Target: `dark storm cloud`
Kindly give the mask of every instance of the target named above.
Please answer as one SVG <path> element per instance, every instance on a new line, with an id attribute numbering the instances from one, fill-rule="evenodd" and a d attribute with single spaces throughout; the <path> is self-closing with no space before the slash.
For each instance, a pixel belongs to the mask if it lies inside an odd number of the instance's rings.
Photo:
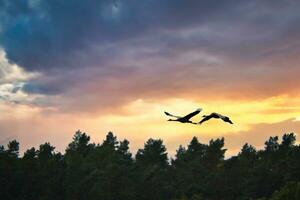
<path id="1" fill-rule="evenodd" d="M 295 14 L 297 6 L 291 1 L 260 1 L 259 5 L 256 1 L 187 1 L 179 0 L 149 1 L 145 0 L 139 1 L 129 0 L 125 1 L 109 0 L 89 0 L 85 1 L 79 0 L 68 1 L 52 0 L 36 0 L 20 1 L 16 0 L 8 1 L 2 0 L 1 23 L 1 43 L 7 53 L 9 59 L 29 70 L 39 70 L 46 71 L 60 68 L 81 67 L 103 62 L 109 56 L 114 56 L 114 51 L 108 53 L 100 52 L 97 58 L 87 55 L 93 46 L 102 46 L 109 43 L 114 43 L 138 37 L 159 34 L 160 30 L 182 30 L 204 25 L 215 27 L 212 31 L 223 32 L 230 35 L 230 41 L 221 41 L 228 45 L 229 43 L 246 39 L 246 41 L 255 40 L 255 37 L 261 37 L 275 28 L 290 25 L 289 16 Z M 187 42 L 187 46 L 191 43 L 214 44 L 215 41 L 221 42 L 218 33 L 209 33 Z M 249 39 L 243 35 L 237 36 L 231 31 L 242 31 L 240 29 L 250 31 Z M 88 57 L 85 63 L 77 63 L 81 55 Z M 281 30 L 275 30 L 274 36 Z M 254 30 L 247 30 L 248 26 Z M 236 34 L 243 34 L 242 32 Z"/>
<path id="2" fill-rule="evenodd" d="M 221 4 L 216 1 L 191 1 L 187 3 L 183 1 L 141 1 L 137 2 L 132 0 L 126 1 L 111 1 L 107 0 L 97 1 L 92 0 L 84 1 L 79 0 L 71 1 L 47 0 L 49 1 L 30 0 L 26 1 L 2 1 L 1 34 L 1 43 L 4 47 L 10 60 L 12 60 L 27 69 L 32 70 L 41 70 L 46 71 L 54 68 L 69 67 L 78 67 L 76 60 L 77 54 L 86 54 L 92 46 L 104 45 L 111 42 L 115 42 L 136 37 L 146 32 L 152 32 L 159 28 L 167 27 L 171 28 L 203 21 L 211 13 L 221 8 Z M 97 62 L 101 61 L 101 54 Z"/>

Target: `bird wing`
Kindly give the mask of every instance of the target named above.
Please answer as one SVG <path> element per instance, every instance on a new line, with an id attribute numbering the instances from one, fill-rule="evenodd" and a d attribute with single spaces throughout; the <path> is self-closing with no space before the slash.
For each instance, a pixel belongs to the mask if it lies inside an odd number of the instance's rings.
<path id="1" fill-rule="evenodd" d="M 204 117 L 203 118 L 199 123 L 200 124 L 201 124 L 206 121 L 210 120 L 213 116 L 212 115 L 208 115 Z"/>
<path id="2" fill-rule="evenodd" d="M 168 116 L 169 116 L 177 118 L 181 118 L 181 117 L 173 115 L 167 112 L 163 112 Z"/>
<path id="3" fill-rule="evenodd" d="M 235 124 L 229 119 L 228 118 L 228 123 L 233 124 Z"/>
<path id="4" fill-rule="evenodd" d="M 183 117 L 183 119 L 184 119 L 188 120 L 202 111 L 202 109 L 200 108 L 195 111 Z"/>
<path id="5" fill-rule="evenodd" d="M 222 115 L 218 113 L 213 112 L 215 113 L 211 113 L 212 116 L 215 116 L 215 118 L 222 118 L 227 117 Z"/>
<path id="6" fill-rule="evenodd" d="M 225 116 L 226 117 L 220 119 L 224 120 L 222 121 L 232 124 L 234 123 L 229 119 L 230 118 Z"/>

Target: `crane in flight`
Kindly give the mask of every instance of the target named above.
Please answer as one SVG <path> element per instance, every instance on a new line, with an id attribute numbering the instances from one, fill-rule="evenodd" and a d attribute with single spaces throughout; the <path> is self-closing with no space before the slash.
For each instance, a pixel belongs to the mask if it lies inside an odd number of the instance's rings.
<path id="1" fill-rule="evenodd" d="M 164 112 L 166 115 L 177 119 L 170 119 L 167 121 L 177 121 L 183 123 L 187 123 L 198 124 L 193 122 L 190 119 L 201 112 L 202 110 L 202 108 L 200 108 L 195 111 L 183 117 L 173 115 L 167 112 Z"/>
<path id="2" fill-rule="evenodd" d="M 201 116 L 204 118 L 198 123 L 201 124 L 204 122 L 209 120 L 213 118 L 220 119 L 224 120 L 222 121 L 232 124 L 234 123 L 229 119 L 229 117 L 216 113 L 212 113 L 209 115 L 205 115 Z"/>

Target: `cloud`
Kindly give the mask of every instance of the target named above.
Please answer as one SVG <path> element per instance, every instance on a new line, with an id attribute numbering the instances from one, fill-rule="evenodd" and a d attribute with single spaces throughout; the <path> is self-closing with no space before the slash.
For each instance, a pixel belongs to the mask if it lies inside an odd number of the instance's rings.
<path id="1" fill-rule="evenodd" d="M 96 112 L 104 108 L 118 108 L 139 98 L 158 99 L 171 97 L 200 99 L 204 96 L 208 99 L 222 98 L 226 99 L 261 99 L 284 94 L 295 95 L 300 91 L 293 85 L 298 85 L 299 63 L 299 28 L 300 15 L 298 11 L 299 2 L 293 0 L 287 1 L 221 1 L 191 1 L 187 2 L 168 0 L 163 2 L 147 1 L 95 1 L 90 0 L 66 2 L 55 0 L 38 1 L 40 0 L 22 1 L 2 1 L 2 9 L 0 15 L 0 43 L 7 55 L 9 62 L 16 64 L 21 71 L 12 73 L 21 78 L 20 74 L 38 72 L 40 76 L 23 84 L 21 91 L 26 94 L 47 96 L 34 103 L 38 106 L 56 107 L 65 111 Z"/>
<path id="2" fill-rule="evenodd" d="M 6 57 L 6 55 L 3 49 L 0 49 L 0 101 L 4 102 L 8 102 L 17 103 L 21 102 L 23 103 L 33 101 L 36 95 L 30 95 L 24 92 L 23 90 L 24 86 L 28 81 L 33 79 L 37 77 L 39 73 L 30 72 L 26 72 L 24 69 L 17 65 L 8 61 Z"/>
<path id="3" fill-rule="evenodd" d="M 17 65 L 13 63 L 9 62 L 3 49 L 0 49 L 0 82 L 1 84 L 10 83 L 20 82 L 25 81 L 29 79 L 33 78 L 37 76 L 37 73 L 27 72 L 24 71 L 24 69 Z"/>
<path id="4" fill-rule="evenodd" d="M 46 1 L 5 1 L 2 13 L 3 17 L 2 22 L 1 43 L 4 47 L 10 59 L 29 70 L 38 70 L 47 71 L 62 68 L 73 68 L 92 65 L 94 58 L 88 55 L 94 46 L 99 47 L 112 43 L 118 44 L 125 41 L 154 36 L 162 37 L 167 33 L 170 44 L 184 46 L 191 48 L 196 45 L 205 46 L 207 50 L 225 54 L 241 56 L 251 53 L 257 55 L 253 49 L 253 45 L 258 45 L 262 48 L 267 48 L 274 43 L 278 45 L 277 40 L 282 41 L 282 36 L 288 33 L 291 37 L 290 29 L 295 27 L 299 15 L 297 9 L 298 1 L 288 1 L 284 3 L 274 0 L 271 5 L 268 1 L 258 1 L 244 2 L 228 1 L 224 2 L 216 1 L 192 1 L 188 2 L 174 1 L 154 2 L 141 0 L 138 4 L 134 1 L 109 1 L 105 0 L 97 1 L 79 1 L 65 2 L 48 0 Z M 108 62 L 105 53 L 96 59 L 97 63 Z M 80 63 L 81 55 L 88 58 L 85 63 Z M 185 40 L 180 37 L 180 33 L 187 35 Z M 300 31 L 294 28 L 293 34 L 297 37 L 295 33 Z M 247 44 L 240 46 L 241 42 Z M 226 48 L 231 50 L 223 52 Z M 278 6 L 282 9 L 274 9 Z"/>

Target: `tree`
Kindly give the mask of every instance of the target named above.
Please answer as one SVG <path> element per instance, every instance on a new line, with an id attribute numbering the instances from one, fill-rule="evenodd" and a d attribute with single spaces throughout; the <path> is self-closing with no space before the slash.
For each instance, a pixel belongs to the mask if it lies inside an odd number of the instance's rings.
<path id="1" fill-rule="evenodd" d="M 73 137 L 73 141 L 69 144 L 66 150 L 66 153 L 69 154 L 76 153 L 80 153 L 82 155 L 86 155 L 89 151 L 91 146 L 89 145 L 90 137 L 91 136 L 87 136 L 87 134 L 82 132 L 79 130 L 78 130 Z"/>
<path id="2" fill-rule="evenodd" d="M 169 168 L 167 153 L 166 148 L 163 144 L 163 140 L 157 139 L 159 140 L 149 139 L 145 144 L 143 149 L 139 149 L 136 155 L 136 159 L 137 175 L 139 179 L 137 183 L 138 199 L 145 200 L 150 200 L 155 199 L 160 200 L 169 199 L 170 192 L 168 189 L 168 166 Z"/>
<path id="3" fill-rule="evenodd" d="M 279 148 L 278 140 L 278 136 L 274 136 L 276 137 L 270 137 L 269 140 L 265 142 L 265 148 L 266 152 L 274 152 L 278 150 Z"/>
<path id="4" fill-rule="evenodd" d="M 295 137 L 294 133 L 290 133 L 288 134 L 284 134 L 282 138 L 282 142 L 280 146 L 282 148 L 286 148 L 284 149 L 291 147 L 295 144 L 296 139 L 296 135 Z"/>
<path id="5" fill-rule="evenodd" d="M 300 182 L 290 182 L 288 183 L 278 191 L 275 192 L 270 199 L 271 200 L 299 200 L 300 198 Z"/>
<path id="6" fill-rule="evenodd" d="M 24 154 L 22 160 L 21 158 L 22 173 L 23 181 L 27 184 L 23 184 L 22 188 L 20 192 L 22 197 L 25 199 L 35 199 L 37 191 L 39 191 L 39 188 L 41 184 L 39 183 L 40 179 L 39 174 L 39 168 L 37 160 L 37 152 L 33 146 L 32 148 L 27 150 Z"/>
<path id="7" fill-rule="evenodd" d="M 82 182 L 85 176 L 90 173 L 90 168 L 86 167 L 86 162 L 85 160 L 89 154 L 94 149 L 95 145 L 89 143 L 90 137 L 85 133 L 78 130 L 73 137 L 73 141 L 69 144 L 66 150 L 65 159 L 65 163 L 66 167 L 65 172 L 65 178 L 64 183 L 66 186 L 65 191 L 66 189 L 66 198 L 72 200 L 86 199 L 86 193 L 84 193 L 84 188 L 88 185 L 83 185 Z"/>
<path id="8" fill-rule="evenodd" d="M 146 143 L 144 147 L 144 149 L 139 149 L 136 156 L 136 161 L 138 165 L 140 164 L 145 166 L 150 165 L 154 165 L 160 167 L 166 167 L 168 164 L 168 159 L 165 146 L 163 145 L 163 141 L 159 139 L 160 140 L 149 139 Z"/>
<path id="9" fill-rule="evenodd" d="M 87 158 L 86 162 L 94 165 L 91 169 L 90 174 L 86 176 L 83 180 L 83 184 L 87 185 L 86 190 L 88 194 L 87 199 L 103 199 L 107 200 L 124 199 L 135 199 L 135 193 L 133 169 L 133 161 L 131 157 L 131 153 L 129 151 L 129 142 L 126 140 L 119 142 L 112 132 L 109 132 L 106 137 L 102 144 L 97 146 L 91 153 Z"/>
<path id="10" fill-rule="evenodd" d="M 64 179 L 64 165 L 63 156 L 59 153 L 54 152 L 55 147 L 53 147 L 50 143 L 46 142 L 46 143 L 42 144 L 37 151 L 38 175 L 37 173 L 39 187 L 35 194 L 37 196 L 42 200 L 46 200 L 57 199 L 57 200 L 64 199 L 64 187 L 63 183 Z"/>
<path id="11" fill-rule="evenodd" d="M 19 162 L 18 158 L 19 154 L 19 144 L 20 143 L 15 140 L 9 142 L 6 150 L 2 145 L 0 148 L 0 198 L 11 200 L 9 199 L 16 199 L 20 198 L 20 194 L 16 192 L 19 191 L 22 179 L 21 174 Z"/>
<path id="12" fill-rule="evenodd" d="M 154 199 L 161 200 L 247 200 L 251 199 L 270 200 L 289 200 L 300 199 L 300 145 L 296 143 L 296 136 L 292 133 L 283 134 L 280 144 L 277 136 L 269 138 L 265 143 L 265 149 L 257 150 L 251 145 L 247 143 L 242 147 L 240 153 L 225 160 L 224 155 L 226 151 L 223 138 L 210 140 L 208 144 L 200 143 L 195 136 L 186 147 L 179 146 L 175 156 L 169 164 L 167 150 L 162 140 L 148 139 L 143 148 L 138 150 L 134 160 L 129 149 L 129 140 L 118 141 L 116 136 L 112 132 L 108 133 L 101 144 L 90 143 L 90 137 L 85 133 L 77 130 L 72 141 L 68 146 L 65 155 L 55 151 L 54 146 L 47 142 L 40 145 L 38 149 L 32 148 L 25 151 L 23 157 L 19 155 L 19 143 L 15 140 L 9 142 L 6 147 L 0 145 L 0 199 L 12 200 L 17 199 L 29 200 L 33 199 L 42 200 L 58 199 L 77 200 L 150 200 Z"/>
<path id="13" fill-rule="evenodd" d="M 10 141 L 8 145 L 8 149 L 7 152 L 9 155 L 17 158 L 19 155 L 19 142 L 18 142 L 15 140 L 11 141 Z"/>

